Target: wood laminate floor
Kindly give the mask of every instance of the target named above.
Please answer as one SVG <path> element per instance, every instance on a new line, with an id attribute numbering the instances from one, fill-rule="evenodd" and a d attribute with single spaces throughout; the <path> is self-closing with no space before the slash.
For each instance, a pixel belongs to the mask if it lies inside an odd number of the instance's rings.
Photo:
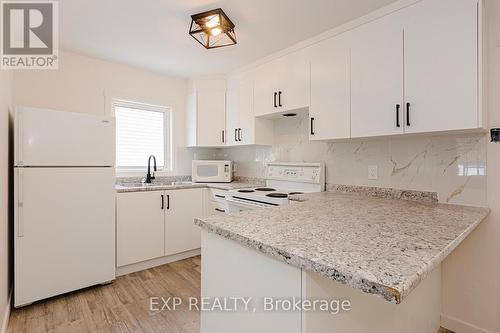
<path id="1" fill-rule="evenodd" d="M 200 256 L 188 259 L 119 277 L 112 284 L 89 288 L 57 297 L 19 309 L 14 309 L 11 314 L 7 332 L 12 333 L 28 332 L 32 333 L 56 332 L 67 333 L 80 332 L 84 333 L 91 332 L 124 332 L 199 333 L 199 311 L 189 311 L 186 305 L 175 311 L 150 311 L 150 297 L 160 297 L 179 296 L 184 298 L 191 297 L 200 297 Z M 451 333 L 442 328 L 438 333 Z"/>

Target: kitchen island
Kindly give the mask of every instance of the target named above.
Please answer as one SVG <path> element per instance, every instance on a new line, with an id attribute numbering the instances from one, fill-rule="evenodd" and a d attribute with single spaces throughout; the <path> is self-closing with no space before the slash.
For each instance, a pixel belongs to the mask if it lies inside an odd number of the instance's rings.
<path id="1" fill-rule="evenodd" d="M 221 297 L 242 296 L 251 297 L 257 306 L 255 311 L 202 313 L 202 333 L 229 331 L 248 332 L 395 332 L 424 332 L 435 333 L 439 327 L 441 284 L 440 264 L 489 214 L 488 208 L 441 204 L 417 195 L 410 200 L 369 197 L 365 195 L 323 192 L 296 197 L 300 201 L 286 206 L 197 219 L 195 223 L 202 228 L 202 297 Z M 266 312 L 261 301 L 267 297 L 274 299 L 331 300 L 350 300 L 350 309 L 337 314 L 315 311 L 275 309 Z"/>

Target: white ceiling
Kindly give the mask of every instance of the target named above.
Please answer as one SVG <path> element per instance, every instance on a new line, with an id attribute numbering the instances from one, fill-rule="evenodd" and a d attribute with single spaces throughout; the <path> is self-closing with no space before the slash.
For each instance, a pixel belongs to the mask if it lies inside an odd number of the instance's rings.
<path id="1" fill-rule="evenodd" d="M 60 0 L 60 44 L 62 49 L 126 64 L 137 66 L 159 72 L 180 76 L 193 76 L 226 73 L 250 63 L 270 54 L 368 13 L 390 3 L 395 0 L 141 0 Z M 206 50 L 189 35 L 190 14 L 221 7 L 236 25 L 237 45 L 218 49 Z"/>

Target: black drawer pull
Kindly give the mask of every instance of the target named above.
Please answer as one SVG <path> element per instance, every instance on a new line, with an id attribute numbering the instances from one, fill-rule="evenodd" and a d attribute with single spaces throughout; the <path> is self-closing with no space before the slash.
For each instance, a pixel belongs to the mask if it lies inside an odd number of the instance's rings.
<path id="1" fill-rule="evenodd" d="M 400 104 L 396 104 L 396 127 L 401 127 L 400 124 Z"/>
<path id="2" fill-rule="evenodd" d="M 216 211 L 225 213 L 225 210 L 217 208 L 215 208 Z"/>
<path id="3" fill-rule="evenodd" d="M 407 126 L 411 126 L 410 119 L 410 104 L 408 101 L 406 104 L 406 124 Z"/>
<path id="4" fill-rule="evenodd" d="M 224 198 L 225 200 L 225 196 L 219 195 L 216 194 L 215 196 L 219 198 Z"/>

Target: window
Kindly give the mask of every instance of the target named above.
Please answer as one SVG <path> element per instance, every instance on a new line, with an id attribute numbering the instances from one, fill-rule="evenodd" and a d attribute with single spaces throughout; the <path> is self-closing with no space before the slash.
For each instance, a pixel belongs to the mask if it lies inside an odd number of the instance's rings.
<path id="1" fill-rule="evenodd" d="M 148 157 L 153 154 L 156 158 L 158 169 L 169 169 L 170 163 L 170 154 L 169 144 L 170 130 L 170 111 L 168 108 L 123 101 L 113 101 L 113 107 L 116 123 L 116 165 L 118 169 L 144 169 L 147 165 Z"/>

